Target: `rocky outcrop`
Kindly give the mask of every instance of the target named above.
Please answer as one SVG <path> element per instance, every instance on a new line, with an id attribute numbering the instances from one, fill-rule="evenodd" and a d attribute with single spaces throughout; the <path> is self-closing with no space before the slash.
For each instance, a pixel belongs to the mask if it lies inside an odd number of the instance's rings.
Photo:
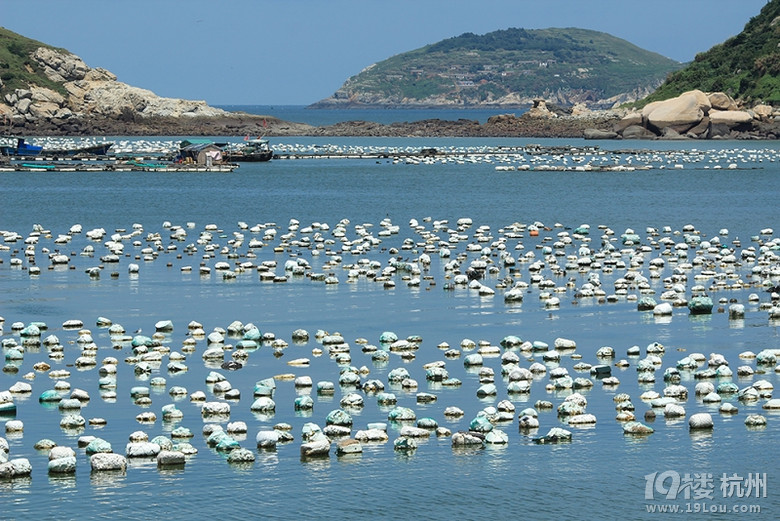
<path id="1" fill-rule="evenodd" d="M 583 134 L 584 139 L 615 139 L 618 135 L 616 132 L 607 130 L 593 129 L 586 129 Z"/>
<path id="2" fill-rule="evenodd" d="M 84 79 L 91 70 L 78 56 L 68 53 L 45 47 L 41 47 L 32 53 L 31 57 L 37 64 L 41 66 L 47 77 L 53 81 L 60 83 Z"/>
<path id="3" fill-rule="evenodd" d="M 648 104 L 639 112 L 634 111 L 627 114 L 613 126 L 614 138 L 633 139 L 776 139 L 780 136 L 780 113 L 768 105 L 758 105 L 751 109 L 742 108 L 739 103 L 724 93 L 720 92 L 706 94 L 698 89 L 673 98 Z M 606 133 L 589 131 L 584 136 L 590 139 L 609 139 Z"/>
<path id="4" fill-rule="evenodd" d="M 711 105 L 706 95 L 700 91 L 691 91 L 672 99 L 648 104 L 642 111 L 642 119 L 659 132 L 666 128 L 671 128 L 680 133 L 686 132 L 701 121 L 704 116 L 710 112 Z"/>
<path id="5" fill-rule="evenodd" d="M 104 69 L 88 67 L 78 56 L 50 48 L 40 47 L 30 56 L 50 80 L 62 84 L 66 96 L 47 88 L 32 86 L 28 90 L 18 89 L 13 93 L 5 96 L 5 101 L 11 109 L 12 118 L 29 120 L 46 119 L 64 119 L 87 116 L 114 118 L 131 115 L 135 117 L 191 117 L 198 116 L 209 117 L 225 115 L 225 111 L 208 106 L 205 102 L 160 97 L 148 90 L 134 87 L 118 81 L 115 75 Z"/>
<path id="6" fill-rule="evenodd" d="M 151 91 L 122 83 L 109 71 L 99 68 L 90 68 L 80 57 L 60 50 L 40 46 L 29 57 L 49 80 L 62 86 L 61 90 L 34 85 L 4 95 L 0 102 L 0 115 L 7 131 L 30 133 L 76 134 L 115 130 L 128 135 L 136 134 L 127 128 L 134 125 L 144 130 L 150 125 L 157 127 L 172 127 L 188 119 L 193 123 L 181 125 L 194 128 L 196 135 L 198 126 L 208 119 L 209 131 L 213 130 L 214 124 L 223 125 L 227 133 L 237 133 L 229 128 L 256 134 L 258 125 L 268 126 L 277 125 L 281 134 L 285 133 L 284 122 L 270 118 L 254 117 L 248 115 L 236 116 L 221 109 L 211 107 L 203 101 L 159 97 Z"/>
<path id="7" fill-rule="evenodd" d="M 708 99 L 712 109 L 720 111 L 730 111 L 737 110 L 737 105 L 735 101 L 729 96 L 724 93 L 720 92 L 717 92 L 709 94 Z"/>
<path id="8" fill-rule="evenodd" d="M 723 124 L 732 127 L 736 127 L 740 125 L 750 124 L 754 119 L 754 115 L 746 111 L 732 110 L 724 110 L 722 111 L 712 111 L 709 117 L 710 123 L 714 125 L 717 124 Z"/>
<path id="9" fill-rule="evenodd" d="M 550 111 L 547 106 L 545 99 L 534 99 L 532 107 L 528 111 L 529 117 L 539 118 L 543 118 L 558 117 L 555 113 Z"/>
<path id="10" fill-rule="evenodd" d="M 306 135 L 313 127 L 306 124 L 287 122 L 272 117 L 229 112 L 209 106 L 205 102 L 161 97 L 151 91 L 119 82 L 114 74 L 102 68 L 90 68 L 77 56 L 63 51 L 41 47 L 29 56 L 50 80 L 62 86 L 61 90 L 34 85 L 5 94 L 0 100 L 0 122 L 4 133 L 28 135 L 125 135 L 129 136 L 152 135 L 185 135 L 189 136 L 270 134 L 279 136 L 288 135 Z"/>

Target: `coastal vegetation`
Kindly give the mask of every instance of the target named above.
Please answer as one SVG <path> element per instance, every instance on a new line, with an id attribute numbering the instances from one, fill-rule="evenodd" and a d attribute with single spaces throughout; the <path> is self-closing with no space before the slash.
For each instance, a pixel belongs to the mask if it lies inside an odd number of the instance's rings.
<path id="1" fill-rule="evenodd" d="M 49 88 L 65 96 L 66 92 L 61 82 L 57 82 L 48 78 L 38 63 L 30 58 L 31 54 L 40 47 L 55 49 L 55 48 L 35 40 L 30 39 L 1 27 L 0 28 L 0 95 L 12 93 L 17 89 L 27 89 L 32 85 Z"/>
<path id="2" fill-rule="evenodd" d="M 531 30 L 512 28 L 481 35 L 467 33 L 392 57 L 370 66 L 348 80 L 334 96 L 319 103 L 325 104 L 342 102 L 371 105 L 402 105 L 406 104 L 463 105 L 527 103 L 532 98 L 539 97 L 565 103 L 583 102 L 613 104 L 613 98 L 630 93 L 641 93 L 640 97 L 659 85 L 669 73 L 683 67 L 680 63 L 640 48 L 626 41 L 602 32 L 576 28 Z"/>
<path id="3" fill-rule="evenodd" d="M 761 102 L 775 105 L 780 104 L 780 0 L 773 0 L 765 5 L 761 12 L 747 23 L 741 33 L 697 55 L 694 61 L 684 68 L 673 73 L 654 93 L 643 100 L 642 104 L 670 98 L 690 90 L 696 89 L 708 92 L 724 92 L 732 97 L 752 104 Z"/>

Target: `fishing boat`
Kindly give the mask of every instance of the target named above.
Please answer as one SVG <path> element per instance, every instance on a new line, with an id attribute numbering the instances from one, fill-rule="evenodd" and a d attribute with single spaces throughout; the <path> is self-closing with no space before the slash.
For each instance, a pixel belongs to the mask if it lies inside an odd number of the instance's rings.
<path id="1" fill-rule="evenodd" d="M 16 145 L 4 145 L 0 146 L 0 155 L 7 156 L 15 156 L 32 157 L 41 154 L 43 147 L 32 145 L 26 142 L 24 138 L 17 138 Z"/>
<path id="2" fill-rule="evenodd" d="M 51 157 L 101 156 L 106 155 L 109 149 L 113 146 L 113 142 L 107 142 L 78 147 L 57 149 L 46 149 L 42 146 L 38 146 L 27 143 L 24 138 L 16 138 L 16 145 L 6 145 L 0 146 L 0 154 L 5 156 L 24 157 L 44 156 Z"/>
<path id="3" fill-rule="evenodd" d="M 75 156 L 105 156 L 113 145 L 112 141 L 80 147 L 63 149 L 44 149 L 41 153 L 48 156 L 56 156 L 60 157 L 64 156 L 68 157 Z"/>
<path id="4" fill-rule="evenodd" d="M 270 146 L 268 140 L 263 138 L 245 139 L 244 144 L 234 148 L 225 148 L 223 155 L 224 159 L 229 162 L 256 162 L 269 161 L 273 156 L 273 151 Z"/>

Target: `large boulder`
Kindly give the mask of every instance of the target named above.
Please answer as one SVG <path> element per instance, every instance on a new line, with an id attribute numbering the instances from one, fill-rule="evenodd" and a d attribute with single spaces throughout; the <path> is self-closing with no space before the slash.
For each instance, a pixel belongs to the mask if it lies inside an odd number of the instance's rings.
<path id="1" fill-rule="evenodd" d="M 722 111 L 712 111 L 710 114 L 710 119 L 713 124 L 724 124 L 731 128 L 752 123 L 753 117 L 749 112 L 733 110 L 724 110 Z"/>
<path id="2" fill-rule="evenodd" d="M 642 126 L 634 124 L 627 127 L 622 131 L 622 135 L 623 139 L 656 139 L 658 136 L 654 133 L 646 128 Z"/>
<path id="3" fill-rule="evenodd" d="M 756 118 L 762 121 L 766 121 L 771 119 L 774 113 L 773 107 L 769 105 L 765 105 L 757 105 L 753 108 L 753 112 Z"/>
<path id="4" fill-rule="evenodd" d="M 704 116 L 699 123 L 687 131 L 687 136 L 695 138 L 706 138 L 709 131 L 711 122 L 710 117 Z"/>
<path id="5" fill-rule="evenodd" d="M 661 129 L 661 137 L 667 140 L 676 139 L 687 139 L 687 131 L 683 131 L 681 127 L 668 126 Z M 693 126 L 697 126 L 700 124 L 700 122 Z M 677 130 L 680 129 L 680 131 Z"/>
<path id="6" fill-rule="evenodd" d="M 47 88 L 35 86 L 31 86 L 30 89 L 31 94 L 31 99 L 36 102 L 45 103 L 50 103 L 59 107 L 65 105 L 66 100 L 62 95 L 57 92 Z"/>
<path id="7" fill-rule="evenodd" d="M 31 57 L 43 70 L 47 77 L 53 81 L 58 82 L 72 81 L 84 79 L 87 73 L 90 69 L 78 56 L 68 53 L 45 47 L 41 47 L 32 53 Z"/>
<path id="8" fill-rule="evenodd" d="M 585 129 L 583 133 L 583 138 L 590 140 L 595 140 L 614 139 L 618 137 L 617 132 L 607 130 L 595 129 Z"/>
<path id="9" fill-rule="evenodd" d="M 635 111 L 627 114 L 619 121 L 612 127 L 615 132 L 621 133 L 629 127 L 634 126 L 641 126 L 643 122 L 643 118 L 641 113 Z"/>
<path id="10" fill-rule="evenodd" d="M 737 104 L 731 97 L 726 94 L 722 92 L 716 92 L 708 94 L 708 98 L 710 102 L 712 109 L 716 110 L 725 111 L 732 111 L 737 109 Z"/>
<path id="11" fill-rule="evenodd" d="M 718 123 L 716 124 L 711 124 L 708 135 L 708 139 L 729 139 L 736 138 L 736 131 L 732 133 L 732 130 L 728 124 L 722 123 Z"/>
<path id="12" fill-rule="evenodd" d="M 709 113 L 711 106 L 709 99 L 704 93 L 698 90 L 694 90 L 682 94 L 675 98 L 648 104 L 642 111 L 643 118 L 655 128 L 660 129 L 670 128 L 679 133 L 683 133 L 699 123 L 703 117 Z"/>

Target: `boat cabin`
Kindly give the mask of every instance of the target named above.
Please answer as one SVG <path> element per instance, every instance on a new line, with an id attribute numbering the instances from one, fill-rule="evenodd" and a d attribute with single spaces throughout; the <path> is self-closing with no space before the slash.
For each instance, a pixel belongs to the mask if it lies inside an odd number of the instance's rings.
<path id="1" fill-rule="evenodd" d="M 41 146 L 32 145 L 26 142 L 24 138 L 16 138 L 16 146 L 4 145 L 0 146 L 0 154 L 7 156 L 36 156 L 40 154 L 43 147 Z"/>

